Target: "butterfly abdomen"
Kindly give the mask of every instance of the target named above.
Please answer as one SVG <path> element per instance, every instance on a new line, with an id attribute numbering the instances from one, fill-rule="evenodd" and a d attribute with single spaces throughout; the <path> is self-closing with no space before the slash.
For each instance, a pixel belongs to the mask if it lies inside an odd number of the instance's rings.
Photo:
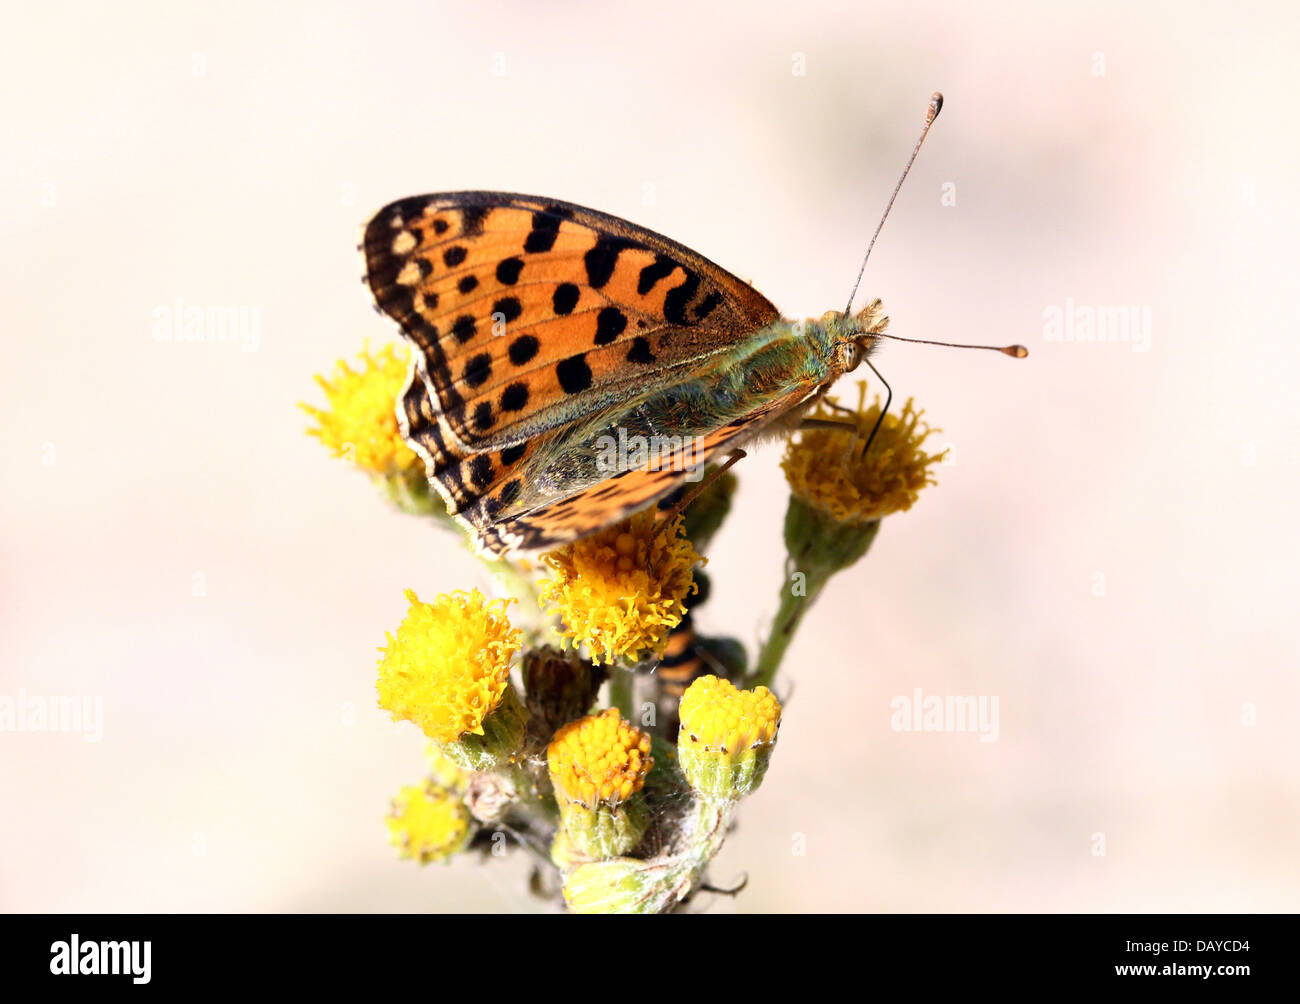
<path id="1" fill-rule="evenodd" d="M 696 646 L 696 637 L 692 619 L 688 614 L 671 633 L 668 644 L 656 670 L 661 694 L 670 701 L 676 702 L 699 673 L 703 665 L 703 661 Z"/>
<path id="2" fill-rule="evenodd" d="M 682 619 L 671 632 L 663 654 L 656 666 L 654 672 L 657 688 L 657 703 L 672 736 L 678 703 L 687 688 L 695 678 L 708 672 L 694 624 L 693 611 L 707 599 L 709 591 L 709 579 L 698 569 L 696 575 L 697 590 L 685 599 L 687 609 Z"/>
<path id="3" fill-rule="evenodd" d="M 683 436 L 702 435 L 748 417 L 763 406 L 776 403 L 788 404 L 827 384 L 835 376 L 834 359 L 823 329 L 799 335 L 799 325 L 783 321 L 771 324 L 711 357 L 706 365 L 697 365 L 689 375 L 660 391 L 638 393 L 613 414 L 612 426 L 644 432 L 669 432 Z"/>
<path id="4" fill-rule="evenodd" d="M 696 570 L 696 581 L 699 591 L 686 599 L 687 611 L 682 620 L 671 632 L 664 654 L 655 667 L 656 694 L 663 735 L 675 741 L 678 727 L 678 710 L 681 697 L 694 680 L 706 675 L 715 675 L 725 679 L 738 680 L 743 677 L 746 661 L 743 647 L 735 639 L 704 637 L 697 634 L 693 614 L 708 598 L 709 580 L 703 572 Z"/>

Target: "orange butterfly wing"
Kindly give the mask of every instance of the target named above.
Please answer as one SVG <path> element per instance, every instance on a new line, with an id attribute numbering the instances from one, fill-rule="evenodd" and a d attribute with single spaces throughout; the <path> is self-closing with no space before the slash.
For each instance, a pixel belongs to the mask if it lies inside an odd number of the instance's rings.
<path id="1" fill-rule="evenodd" d="M 367 282 L 380 310 L 395 320 L 415 348 L 412 371 L 398 411 L 409 441 L 425 458 L 432 482 L 490 550 L 499 550 L 488 530 L 510 512 L 524 485 L 512 472 L 527 470 L 531 453 L 558 432 L 635 396 L 649 384 L 670 385 L 705 359 L 780 317 L 775 307 L 746 283 L 676 242 L 617 218 L 556 200 L 492 192 L 462 192 L 407 198 L 385 207 L 367 225 L 363 240 Z M 584 488 L 582 533 L 609 523 L 608 512 L 634 511 L 660 491 L 657 477 L 618 493 L 621 503 L 596 506 Z M 522 535 L 504 531 L 495 535 L 509 539 Z"/>

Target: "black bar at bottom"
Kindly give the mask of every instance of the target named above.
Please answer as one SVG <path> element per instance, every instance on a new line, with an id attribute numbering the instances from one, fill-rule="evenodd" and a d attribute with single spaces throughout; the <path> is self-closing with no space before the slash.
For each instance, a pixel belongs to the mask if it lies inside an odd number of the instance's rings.
<path id="1" fill-rule="evenodd" d="M 672 929 L 615 930 L 589 918 L 414 915 L 0 915 L 0 971 L 6 990 L 37 983 L 52 990 L 60 983 L 91 993 L 109 986 L 200 987 L 206 990 L 284 987 L 298 991 L 360 989 L 439 994 L 521 994 L 530 982 L 591 976 L 588 993 L 625 978 L 622 990 L 680 985 L 685 965 L 715 970 L 713 993 L 781 968 L 802 985 L 821 984 L 827 973 L 845 967 L 864 993 L 902 981 L 919 991 L 953 987 L 1050 987 L 1102 983 L 1169 981 L 1224 986 L 1225 980 L 1291 984 L 1295 978 L 1294 917 L 1285 915 L 854 915 L 808 916 L 733 915 L 680 918 Z"/>

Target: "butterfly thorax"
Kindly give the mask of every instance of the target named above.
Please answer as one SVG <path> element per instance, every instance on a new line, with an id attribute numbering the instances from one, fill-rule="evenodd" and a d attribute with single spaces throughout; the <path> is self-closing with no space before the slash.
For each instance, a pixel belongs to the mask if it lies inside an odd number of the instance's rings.
<path id="1" fill-rule="evenodd" d="M 759 433 L 796 427 L 800 416 L 844 374 L 853 371 L 878 343 L 877 335 L 889 323 L 877 299 L 854 316 L 830 311 L 819 319 L 773 321 L 715 355 L 707 365 L 696 365 L 690 377 L 653 401 L 650 409 L 656 416 L 672 414 L 671 424 L 678 429 L 704 430 L 743 420 L 747 426 L 743 441 Z M 767 404 L 778 405 L 764 417 L 756 416 Z"/>
<path id="2" fill-rule="evenodd" d="M 744 369 L 748 390 L 761 396 L 766 390 L 784 394 L 802 388 L 807 403 L 825 391 L 841 376 L 856 369 L 878 344 L 876 336 L 889 324 L 877 298 L 854 316 L 838 311 L 827 312 L 821 318 L 798 321 L 783 319 L 766 326 L 730 349 L 723 367 Z"/>

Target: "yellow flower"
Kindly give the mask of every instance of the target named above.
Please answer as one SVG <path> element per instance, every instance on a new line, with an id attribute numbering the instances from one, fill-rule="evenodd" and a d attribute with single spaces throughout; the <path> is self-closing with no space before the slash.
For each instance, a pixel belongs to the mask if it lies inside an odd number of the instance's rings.
<path id="1" fill-rule="evenodd" d="M 774 694 L 764 686 L 752 691 L 740 690 L 731 682 L 713 675 L 706 675 L 695 680 L 682 697 L 679 713 L 683 731 L 691 743 L 704 748 L 739 753 L 756 746 L 770 744 L 774 741 L 783 709 Z"/>
<path id="2" fill-rule="evenodd" d="M 423 864 L 449 857 L 464 847 L 470 834 L 471 822 L 470 814 L 458 795 L 432 782 L 403 787 L 395 797 L 385 822 L 390 832 L 391 843 L 399 848 L 401 857 L 414 859 Z"/>
<path id="3" fill-rule="evenodd" d="M 352 369 L 344 359 L 338 362 L 332 379 L 316 376 L 328 400 L 328 410 L 304 404 L 299 405 L 317 420 L 318 426 L 307 431 L 330 449 L 333 456 L 348 458 L 360 468 L 378 475 L 390 476 L 422 469 L 422 462 L 401 438 L 396 415 L 397 401 L 407 377 L 409 353 L 405 346 L 386 345 L 377 352 L 371 352 L 368 346 L 359 354 L 361 369 Z"/>
<path id="4" fill-rule="evenodd" d="M 548 765 L 556 790 L 569 800 L 593 807 L 599 802 L 615 804 L 626 800 L 642 788 L 654 759 L 650 756 L 651 736 L 622 720 L 617 709 L 610 708 L 565 725 L 558 730 L 548 748 Z"/>
<path id="5" fill-rule="evenodd" d="M 678 755 L 683 772 L 693 787 L 703 794 L 718 798 L 735 799 L 751 792 L 761 783 L 777 736 L 782 709 L 774 694 L 763 685 L 751 691 L 740 690 L 729 681 L 708 674 L 694 681 L 683 696 L 679 708 L 680 725 Z"/>
<path id="6" fill-rule="evenodd" d="M 658 656 L 664 650 L 669 634 L 685 614 L 684 598 L 694 590 L 693 567 L 702 560 L 682 531 L 680 516 L 667 528 L 656 522 L 654 509 L 646 510 L 617 525 L 542 556 L 541 560 L 553 573 L 542 585 L 539 600 L 543 607 L 562 616 L 564 644 L 586 645 L 594 664 L 611 663 L 618 659 L 633 663 Z"/>
<path id="7" fill-rule="evenodd" d="M 468 734 L 483 736 L 485 719 L 507 698 L 511 660 L 521 644 L 522 632 L 511 627 L 505 611 L 507 600 L 487 601 L 478 589 L 439 596 L 432 604 L 420 602 L 412 589 L 405 594 L 411 605 L 395 636 L 390 634 L 379 665 L 379 703 L 397 720 L 412 720 L 434 741 L 450 743 Z"/>
<path id="8" fill-rule="evenodd" d="M 623 854 L 634 847 L 645 831 L 649 821 L 641 793 L 652 764 L 650 735 L 621 720 L 615 708 L 568 723 L 557 731 L 547 750 L 548 769 L 561 811 L 560 844 L 555 848 L 556 859 L 575 865 L 585 859 L 601 859 Z"/>
<path id="9" fill-rule="evenodd" d="M 921 420 L 924 412 L 915 410 L 910 398 L 900 413 L 887 413 L 866 456 L 861 449 L 880 415 L 879 400 L 864 408 L 866 382 L 860 382 L 858 406 L 854 418 L 859 432 L 821 428 L 802 430 L 788 443 L 782 466 L 794 494 L 841 523 L 861 523 L 879 519 L 893 512 L 908 510 L 915 502 L 922 487 L 935 483 L 929 469 L 942 458 L 947 451 L 931 454 L 922 449 L 927 438 L 936 431 Z M 843 420 L 844 416 L 821 403 L 806 417 L 827 420 Z"/>

